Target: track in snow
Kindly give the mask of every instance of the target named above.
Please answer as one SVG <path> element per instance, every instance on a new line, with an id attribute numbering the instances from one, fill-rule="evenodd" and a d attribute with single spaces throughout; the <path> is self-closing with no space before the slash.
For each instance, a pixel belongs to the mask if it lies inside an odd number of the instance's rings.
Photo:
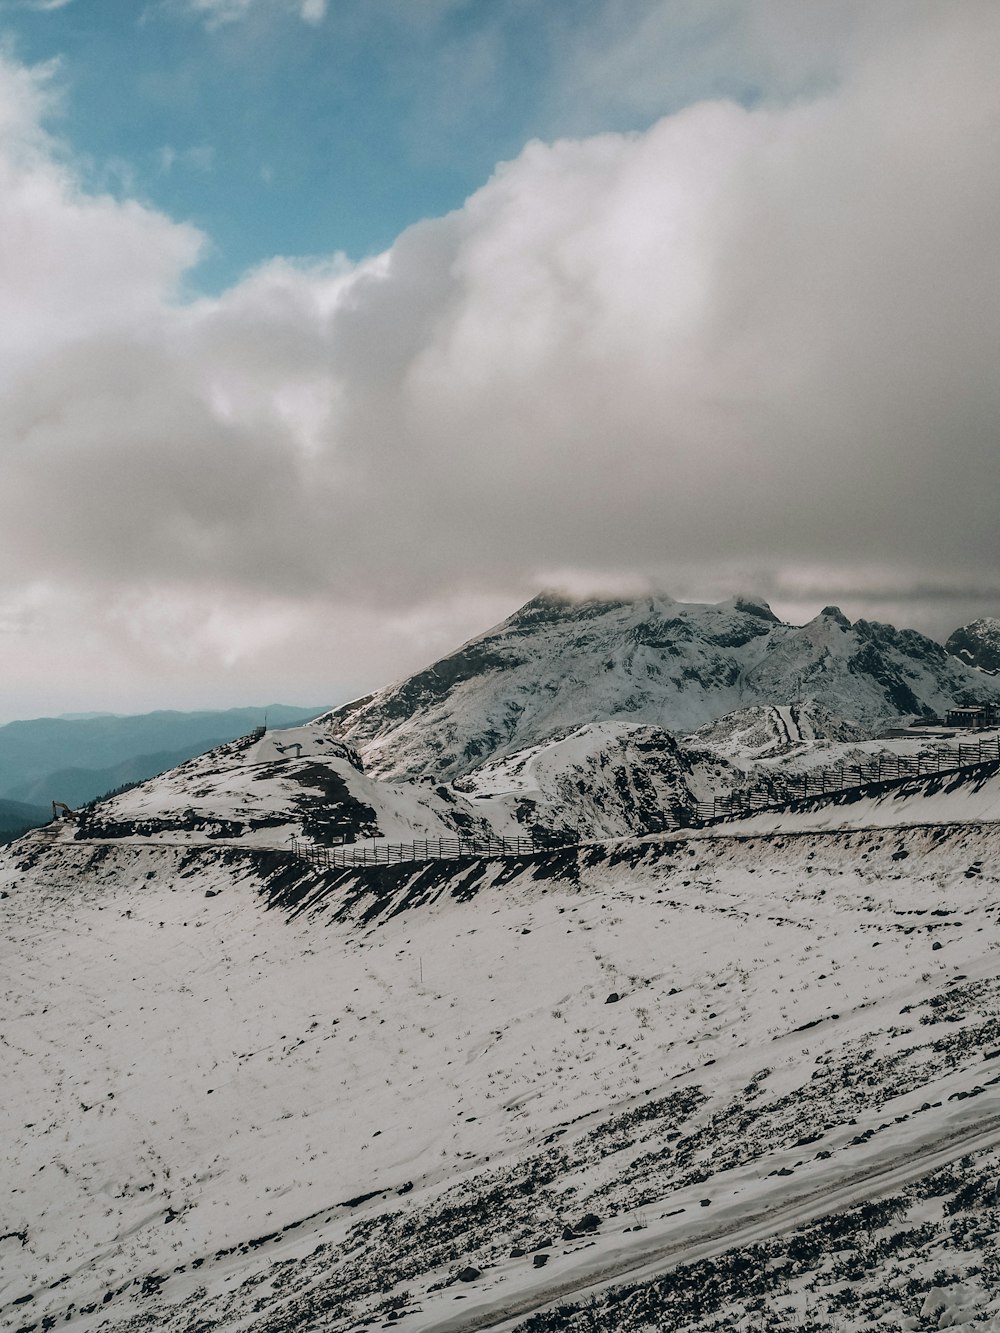
<path id="1" fill-rule="evenodd" d="M 906 1149 L 877 1164 L 874 1170 L 856 1173 L 841 1181 L 802 1194 L 715 1229 L 708 1228 L 692 1241 L 639 1241 L 620 1257 L 579 1262 L 576 1273 L 475 1309 L 466 1309 L 449 1318 L 435 1317 L 425 1324 L 418 1319 L 409 1326 L 417 1333 L 479 1333 L 486 1330 L 509 1333 L 524 1319 L 568 1300 L 580 1301 L 626 1278 L 631 1282 L 651 1281 L 674 1268 L 718 1256 L 733 1249 L 767 1240 L 824 1216 L 880 1198 L 969 1153 L 1000 1145 L 1000 1113 L 996 1113 L 961 1131 L 939 1136 L 917 1149 Z"/>

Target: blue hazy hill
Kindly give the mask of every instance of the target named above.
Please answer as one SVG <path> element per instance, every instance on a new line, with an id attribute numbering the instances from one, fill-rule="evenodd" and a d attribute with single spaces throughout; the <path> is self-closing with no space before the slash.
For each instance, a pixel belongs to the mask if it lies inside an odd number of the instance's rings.
<path id="1" fill-rule="evenodd" d="M 313 717 L 322 710 L 275 704 L 266 707 L 194 712 L 162 711 L 130 716 L 104 715 L 33 719 L 0 725 L 0 799 L 45 807 L 54 799 L 74 806 L 121 785 L 151 777 L 215 746 L 245 734 L 266 721 L 269 726 L 292 727 Z"/>

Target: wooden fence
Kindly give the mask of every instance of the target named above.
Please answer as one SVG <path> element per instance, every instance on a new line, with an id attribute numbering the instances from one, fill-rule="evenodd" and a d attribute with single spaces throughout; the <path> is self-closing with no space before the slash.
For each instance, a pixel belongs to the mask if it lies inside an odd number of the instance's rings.
<path id="1" fill-rule="evenodd" d="M 556 844 L 539 841 L 530 837 L 480 840 L 457 838 L 445 838 L 418 840 L 407 843 L 391 843 L 378 839 L 362 843 L 347 843 L 333 847 L 319 847 L 293 838 L 290 850 L 317 869 L 326 870 L 467 858 L 494 859 L 526 856 L 554 849 Z"/>
<path id="2" fill-rule="evenodd" d="M 801 773 L 775 773 L 770 788 L 761 787 L 700 803 L 696 808 L 695 821 L 700 825 L 742 817 L 764 810 L 773 810 L 818 797 L 879 787 L 887 783 L 898 783 L 913 778 L 956 772 L 986 764 L 1000 765 L 1000 738 L 992 737 L 974 742 L 945 746 L 914 756 L 906 756 L 883 752 L 867 763 L 834 765 Z"/>

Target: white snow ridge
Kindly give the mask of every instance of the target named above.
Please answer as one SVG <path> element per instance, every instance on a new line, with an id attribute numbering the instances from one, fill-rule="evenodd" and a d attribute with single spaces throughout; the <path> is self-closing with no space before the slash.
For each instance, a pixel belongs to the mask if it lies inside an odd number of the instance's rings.
<path id="1" fill-rule="evenodd" d="M 797 629 L 748 599 L 697 608 L 663 598 L 575 604 L 548 594 L 429 670 L 303 727 L 231 743 L 15 842 L 0 855 L 3 1176 L 0 1180 L 0 1327 L 13 1330 L 250 1330 L 609 1330 L 1000 1330 L 1000 756 L 997 731 L 960 734 L 934 721 L 951 706 L 1000 699 L 986 626 L 956 637 L 953 652 L 909 631 L 847 620 L 834 607 Z M 788 801 L 788 776 L 870 765 L 892 757 L 892 779 Z M 763 807 L 741 820 L 701 821 L 705 801 L 758 793 Z M 387 851 L 395 863 L 324 868 L 325 849 Z M 467 850 L 516 836 L 534 840 L 515 855 Z"/>

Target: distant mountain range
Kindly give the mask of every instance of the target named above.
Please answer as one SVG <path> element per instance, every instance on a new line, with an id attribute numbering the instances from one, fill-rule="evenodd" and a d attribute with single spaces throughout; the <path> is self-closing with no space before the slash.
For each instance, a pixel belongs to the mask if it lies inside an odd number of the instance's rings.
<path id="1" fill-rule="evenodd" d="M 863 620 L 853 622 L 831 605 L 804 626 L 785 625 L 763 601 L 738 597 L 715 605 L 685 604 L 665 596 L 578 601 L 544 592 L 496 627 L 410 678 L 332 711 L 328 716 L 340 736 L 362 754 L 367 771 L 383 777 L 452 779 L 556 734 L 589 723 L 614 720 L 651 724 L 682 734 L 744 708 L 809 700 L 865 729 L 878 729 L 898 717 L 920 718 L 940 714 L 953 704 L 1000 700 L 1000 681 L 987 670 L 1000 643 L 1000 621 L 981 620 L 952 636 L 948 648 L 915 631 Z"/>
<path id="2" fill-rule="evenodd" d="M 147 779 L 211 748 L 245 734 L 264 722 L 279 727 L 294 726 L 316 715 L 316 711 L 274 703 L 266 707 L 194 712 L 160 711 L 135 716 L 96 715 L 16 721 L 0 727 L 0 834 L 6 829 L 39 823 L 49 816 L 53 799 L 75 806 L 125 784 Z M 13 802 L 22 808 L 6 809 Z"/>
<path id="3" fill-rule="evenodd" d="M 11 841 L 25 832 L 46 822 L 51 814 L 51 808 L 45 808 L 20 802 L 0 799 L 0 843 Z"/>

